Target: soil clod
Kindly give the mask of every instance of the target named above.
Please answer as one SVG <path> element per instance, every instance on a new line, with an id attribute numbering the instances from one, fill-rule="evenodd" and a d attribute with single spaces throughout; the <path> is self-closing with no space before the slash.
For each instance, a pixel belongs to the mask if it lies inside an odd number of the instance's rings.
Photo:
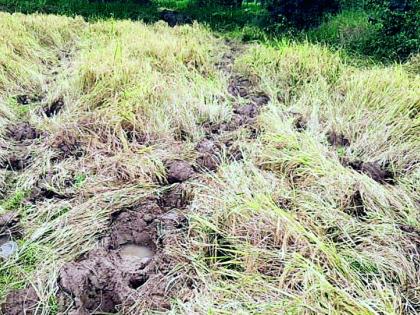
<path id="1" fill-rule="evenodd" d="M 29 160 L 28 158 L 19 156 L 14 154 L 7 158 L 7 161 L 4 163 L 2 163 L 1 167 L 12 171 L 19 171 L 25 169 L 29 164 Z"/>
<path id="2" fill-rule="evenodd" d="M 248 78 L 241 76 L 236 76 L 232 77 L 229 83 L 228 90 L 229 94 L 236 97 L 243 97 L 243 98 L 249 95 L 250 94 L 253 87 L 253 83 Z"/>
<path id="3" fill-rule="evenodd" d="M 254 104 L 260 107 L 267 105 L 270 101 L 270 97 L 265 93 L 263 92 L 259 92 L 254 94 L 249 97 L 250 99 L 253 103 Z"/>
<path id="4" fill-rule="evenodd" d="M 75 135 L 71 134 L 72 133 L 69 133 L 58 136 L 56 139 L 55 138 L 51 146 L 59 151 L 59 158 L 63 158 L 63 159 L 71 157 L 79 158 L 83 155 L 83 151 L 81 148 L 81 144 Z"/>
<path id="5" fill-rule="evenodd" d="M 170 184 L 183 182 L 191 178 L 195 173 L 194 169 L 193 168 L 188 162 L 181 160 L 174 160 L 167 163 L 167 180 Z"/>
<path id="6" fill-rule="evenodd" d="M 13 315 L 23 315 L 21 314 L 30 315 L 35 314 L 36 309 L 39 299 L 34 287 L 30 287 L 25 289 L 13 291 L 7 295 L 6 300 L 1 306 L 2 314 Z"/>

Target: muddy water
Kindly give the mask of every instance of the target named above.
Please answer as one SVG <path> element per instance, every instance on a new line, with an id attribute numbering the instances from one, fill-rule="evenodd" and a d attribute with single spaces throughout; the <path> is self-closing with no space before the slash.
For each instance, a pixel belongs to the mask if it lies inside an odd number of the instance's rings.
<path id="1" fill-rule="evenodd" d="M 154 255 L 154 251 L 148 247 L 146 246 L 141 246 L 132 244 L 122 245 L 120 252 L 121 257 L 134 257 L 142 259 L 143 258 L 152 258 Z"/>

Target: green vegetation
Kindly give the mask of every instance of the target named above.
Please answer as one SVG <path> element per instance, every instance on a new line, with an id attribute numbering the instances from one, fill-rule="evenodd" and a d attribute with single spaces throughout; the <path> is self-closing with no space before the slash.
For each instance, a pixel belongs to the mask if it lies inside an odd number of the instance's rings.
<path id="1" fill-rule="evenodd" d="M 272 21 L 268 10 L 258 2 L 245 1 L 241 6 L 235 4 L 160 0 L 145 4 L 98 1 L 0 0 L 0 45 L 0 209 L 18 214 L 21 235 L 12 234 L 20 249 L 0 266 L 0 305 L 12 290 L 33 286 L 39 298 L 36 314 L 58 314 L 63 308 L 58 281 L 64 264 L 75 261 L 104 244 L 117 214 L 128 210 L 147 211 L 148 207 L 136 205 L 178 187 L 192 197 L 185 209 L 177 203 L 168 213 L 179 212 L 186 217 L 178 234 L 168 241 L 164 224 L 158 225 L 157 255 L 171 261 L 172 270 L 160 269 L 170 299 L 167 314 L 417 314 L 419 310 L 420 221 L 418 203 L 420 176 L 420 71 L 415 15 L 401 13 L 401 29 L 387 38 L 387 28 L 396 13 L 342 3 L 340 13 L 325 15 L 318 25 L 302 30 Z M 212 172 L 200 168 L 200 145 L 205 138 L 216 143 L 218 165 Z M 169 182 L 168 161 L 183 160 L 194 167 L 194 175 L 181 183 Z M 159 19 L 163 9 L 175 10 L 196 19 L 196 23 L 171 27 Z M 144 300 L 136 300 L 130 307 L 122 306 L 112 313 L 141 314 L 153 312 Z M 254 114 L 243 115 L 252 97 L 267 98 Z M 183 288 L 169 295 L 172 284 Z M 11 228 L 0 222 L 0 234 Z M 29 96 L 29 104 L 23 104 L 21 96 Z"/>

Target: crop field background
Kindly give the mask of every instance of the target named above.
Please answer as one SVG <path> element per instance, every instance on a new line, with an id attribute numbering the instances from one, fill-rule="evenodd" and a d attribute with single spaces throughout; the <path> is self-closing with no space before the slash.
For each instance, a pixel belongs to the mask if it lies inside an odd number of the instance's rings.
<path id="1" fill-rule="evenodd" d="M 238 7 L 191 3 L 187 1 L 156 1 L 146 4 L 98 1 L 0 1 L 0 246 L 0 314 L 290 314 L 420 314 L 420 115 L 420 59 L 416 45 L 386 52 L 367 43 L 379 32 L 368 20 L 371 12 L 349 3 L 311 28 L 297 29 L 286 24 L 270 23 L 269 12 L 260 3 L 248 1 Z"/>

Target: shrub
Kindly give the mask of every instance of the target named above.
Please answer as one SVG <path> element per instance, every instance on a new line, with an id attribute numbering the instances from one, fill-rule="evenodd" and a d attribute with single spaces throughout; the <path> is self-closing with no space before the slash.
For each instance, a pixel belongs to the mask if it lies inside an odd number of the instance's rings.
<path id="1" fill-rule="evenodd" d="M 264 0 L 263 2 L 265 3 L 270 14 L 275 21 L 284 21 L 291 24 L 296 27 L 301 28 L 306 28 L 318 24 L 325 13 L 331 13 L 337 11 L 339 7 L 338 0 Z"/>
<path id="2" fill-rule="evenodd" d="M 418 53 L 420 45 L 420 28 L 419 24 L 420 16 L 420 1 L 416 0 L 370 0 L 367 7 L 373 12 L 370 21 L 377 30 L 377 35 L 369 42 L 369 47 L 373 53 L 381 57 L 405 59 L 414 53 Z"/>

